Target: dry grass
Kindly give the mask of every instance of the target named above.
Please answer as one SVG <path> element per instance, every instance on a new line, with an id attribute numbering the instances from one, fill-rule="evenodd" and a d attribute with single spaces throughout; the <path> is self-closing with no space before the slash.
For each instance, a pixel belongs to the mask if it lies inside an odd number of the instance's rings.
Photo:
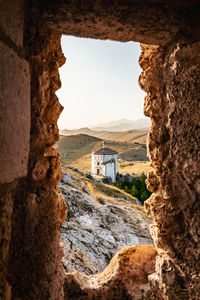
<path id="1" fill-rule="evenodd" d="M 118 167 L 119 169 L 119 173 L 123 174 L 125 175 L 126 173 L 133 174 L 139 174 L 143 173 L 147 175 L 149 171 L 153 170 L 152 169 L 149 161 L 135 161 L 133 162 L 119 161 Z M 91 154 L 86 154 L 88 155 L 85 155 L 76 161 L 72 162 L 70 165 L 79 169 L 83 172 L 85 173 L 87 172 L 91 172 Z"/>
<path id="2" fill-rule="evenodd" d="M 123 191 L 114 186 L 110 185 L 103 184 L 99 182 L 95 182 L 91 181 L 90 183 L 88 180 L 87 185 L 89 191 L 97 197 L 105 197 L 108 199 L 113 200 L 113 198 L 123 198 L 126 196 L 128 196 L 130 200 L 130 202 L 135 203 L 135 198 Z"/>
<path id="3" fill-rule="evenodd" d="M 62 162 L 66 164 L 66 165 L 70 165 L 79 169 L 84 173 L 91 172 L 91 155 L 92 151 L 95 151 L 101 147 L 103 141 L 94 137 L 86 135 L 78 135 L 76 136 L 60 137 L 60 141 L 58 143 L 59 151 L 61 155 Z M 143 171 L 146 175 L 151 169 L 150 164 L 147 160 L 146 153 L 146 146 L 142 144 L 135 143 L 119 142 L 109 142 L 108 146 L 119 153 L 119 172 L 123 174 L 129 173 L 130 174 L 141 174 Z M 66 153 L 67 157 L 64 157 Z"/>
<path id="4" fill-rule="evenodd" d="M 70 165 L 81 170 L 81 171 L 85 173 L 87 172 L 91 172 L 91 153 L 85 155 L 79 159 L 71 163 Z"/>
<path id="5" fill-rule="evenodd" d="M 81 188 L 82 185 L 86 186 L 92 196 L 95 197 L 97 202 L 98 202 L 98 198 L 102 197 L 103 198 L 109 203 L 107 204 L 112 204 L 116 203 L 116 199 L 118 199 L 117 202 L 118 205 L 127 205 L 127 201 L 129 204 L 129 206 L 138 211 L 144 216 L 147 217 L 144 211 L 144 207 L 137 204 L 136 203 L 136 198 L 135 198 L 129 194 L 122 190 L 114 186 L 100 183 L 101 182 L 95 182 L 91 180 L 86 178 L 81 174 L 72 170 L 72 169 L 64 165 L 63 170 L 73 176 L 73 182 L 76 186 L 77 188 Z"/>
<path id="6" fill-rule="evenodd" d="M 77 130 L 62 130 L 61 133 L 62 135 L 67 136 L 77 135 L 84 134 L 106 140 L 118 142 L 127 142 L 132 143 L 137 142 L 142 144 L 146 144 L 146 141 L 147 135 L 149 131 L 147 130 L 131 130 L 119 132 L 103 131 L 95 131 L 88 128 L 81 128 Z"/>
<path id="7" fill-rule="evenodd" d="M 60 139 L 58 143 L 59 151 L 61 155 L 62 163 L 75 167 L 79 169 L 84 173 L 91 172 L 91 152 L 95 151 L 101 147 L 103 142 L 102 140 L 95 137 L 90 136 L 80 134 L 82 135 L 70 136 L 60 136 Z M 119 162 L 118 166 L 119 170 L 119 173 L 124 174 L 128 173 L 132 175 L 133 173 L 138 175 L 144 172 L 147 175 L 152 168 L 150 167 L 150 163 L 147 159 L 146 154 L 146 146 L 142 144 L 135 143 L 119 142 L 109 142 L 108 146 L 119 153 Z"/>
<path id="8" fill-rule="evenodd" d="M 90 136 L 86 135 L 79 135 L 75 136 L 70 136 L 66 137 L 64 136 L 60 136 L 60 138 L 58 142 L 58 146 L 59 152 L 61 155 L 62 162 L 66 164 L 70 164 L 71 162 L 75 161 L 80 158 L 86 154 L 91 153 L 95 145 L 99 143 L 101 140 L 95 137 Z"/>
<path id="9" fill-rule="evenodd" d="M 131 175 L 135 174 L 139 174 L 144 173 L 145 175 L 149 174 L 147 173 L 152 170 L 152 168 L 149 161 L 136 161 L 129 163 L 131 162 L 124 162 L 124 161 L 120 164 L 119 162 L 119 173 L 125 175 L 127 173 L 131 174 Z"/>

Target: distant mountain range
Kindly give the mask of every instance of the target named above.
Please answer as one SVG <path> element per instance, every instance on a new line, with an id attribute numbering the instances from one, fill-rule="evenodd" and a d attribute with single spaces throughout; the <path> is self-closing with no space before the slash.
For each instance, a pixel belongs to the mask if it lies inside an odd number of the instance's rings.
<path id="1" fill-rule="evenodd" d="M 151 122 L 149 118 L 142 118 L 144 119 L 139 119 L 134 121 L 125 119 L 123 119 L 116 121 L 111 121 L 106 123 L 95 125 L 97 126 L 91 127 L 92 130 L 97 131 L 102 131 L 119 132 L 123 131 L 134 130 L 149 129 L 151 124 Z"/>
<path id="2" fill-rule="evenodd" d="M 69 129 L 60 130 L 60 135 L 69 136 L 77 135 L 79 134 L 83 134 L 87 135 L 106 140 L 122 142 L 127 142 L 131 143 L 136 142 L 144 144 L 146 143 L 146 138 L 149 130 L 148 130 L 150 126 L 150 121 L 147 119 L 142 119 L 135 121 L 131 121 L 124 119 L 123 120 L 115 121 L 110 122 L 96 126 L 91 129 L 87 127 L 79 128 L 80 129 L 68 130 Z"/>

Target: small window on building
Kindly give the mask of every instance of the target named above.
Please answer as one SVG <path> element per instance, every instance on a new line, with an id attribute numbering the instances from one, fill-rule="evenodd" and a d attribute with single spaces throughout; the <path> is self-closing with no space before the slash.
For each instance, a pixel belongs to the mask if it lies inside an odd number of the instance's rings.
<path id="1" fill-rule="evenodd" d="M 99 162 L 97 162 L 97 165 L 99 165 Z"/>

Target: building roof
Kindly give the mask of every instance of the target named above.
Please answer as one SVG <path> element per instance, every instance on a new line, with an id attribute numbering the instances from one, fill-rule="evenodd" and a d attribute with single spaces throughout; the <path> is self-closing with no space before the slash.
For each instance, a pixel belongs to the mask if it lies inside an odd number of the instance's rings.
<path id="1" fill-rule="evenodd" d="M 109 148 L 105 147 L 106 148 L 102 148 L 95 152 L 93 153 L 96 155 L 112 155 L 117 154 L 119 153 Z"/>

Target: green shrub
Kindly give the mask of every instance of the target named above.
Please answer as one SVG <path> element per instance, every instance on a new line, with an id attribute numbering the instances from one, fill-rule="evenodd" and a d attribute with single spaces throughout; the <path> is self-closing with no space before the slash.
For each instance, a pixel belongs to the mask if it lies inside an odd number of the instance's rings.
<path id="1" fill-rule="evenodd" d="M 144 201 L 150 197 L 151 193 L 152 192 L 148 191 L 145 181 L 147 178 L 147 177 L 143 172 L 139 177 L 131 179 L 133 180 L 129 182 L 128 178 L 124 177 L 126 178 L 122 181 L 123 182 L 117 181 L 116 186 L 121 189 L 135 197 L 140 200 L 143 205 L 144 203 Z"/>

